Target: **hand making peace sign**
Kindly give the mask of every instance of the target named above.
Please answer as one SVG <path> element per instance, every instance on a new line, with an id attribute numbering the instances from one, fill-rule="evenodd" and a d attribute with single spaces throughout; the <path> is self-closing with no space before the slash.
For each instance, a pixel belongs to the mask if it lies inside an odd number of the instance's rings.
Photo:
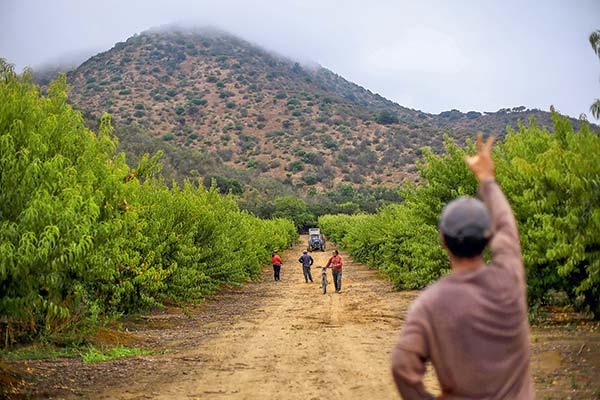
<path id="1" fill-rule="evenodd" d="M 485 144 L 483 142 L 483 135 L 480 131 L 477 135 L 476 147 L 478 155 L 466 157 L 465 160 L 471 170 L 480 182 L 487 179 L 495 179 L 494 163 L 491 157 L 491 152 L 495 138 L 494 134 L 490 136 Z"/>

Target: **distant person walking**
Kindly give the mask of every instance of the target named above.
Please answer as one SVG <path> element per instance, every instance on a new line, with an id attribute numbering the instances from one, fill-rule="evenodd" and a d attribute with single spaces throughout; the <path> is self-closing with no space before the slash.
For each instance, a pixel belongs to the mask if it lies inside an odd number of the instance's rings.
<path id="1" fill-rule="evenodd" d="M 303 250 L 303 255 L 298 259 L 299 263 L 301 263 L 303 268 L 303 272 L 306 283 L 310 280 L 310 282 L 314 282 L 311 273 L 311 266 L 313 265 L 314 261 L 312 257 L 308 254 L 307 250 Z"/>
<path id="2" fill-rule="evenodd" d="M 328 261 L 325 268 L 332 267 L 332 272 L 336 293 L 340 293 L 342 285 L 342 274 L 343 260 L 338 251 L 333 249 L 333 255 Z"/>
<path id="3" fill-rule="evenodd" d="M 272 257 L 272 263 L 274 274 L 274 280 L 279 282 L 280 278 L 280 273 L 282 262 L 281 258 L 280 257 L 277 252 L 278 251 L 274 251 Z"/>
<path id="4" fill-rule="evenodd" d="M 495 180 L 494 165 L 491 155 L 493 136 L 484 146 L 481 133 L 477 139 L 477 155 L 466 159 L 467 164 L 479 181 L 479 194 L 484 203 L 474 198 L 462 197 L 448 203 L 442 213 L 439 224 L 440 236 L 449 258 L 452 272 L 425 289 L 411 305 L 400 337 L 392 352 L 392 372 L 398 390 L 405 400 L 434 398 L 425 388 L 422 382 L 428 360 L 432 362 L 442 390 L 441 398 L 457 400 L 464 399 L 497 400 L 504 399 L 527 400 L 536 398 L 529 368 L 529 330 L 526 297 L 526 283 L 516 223 L 509 204 Z M 486 266 L 482 253 L 489 241 L 492 262 Z"/>

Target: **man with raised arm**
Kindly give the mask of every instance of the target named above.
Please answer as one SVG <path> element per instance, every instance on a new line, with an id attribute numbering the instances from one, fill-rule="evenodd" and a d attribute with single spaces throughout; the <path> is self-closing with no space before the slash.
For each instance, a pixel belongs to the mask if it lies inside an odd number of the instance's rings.
<path id="1" fill-rule="evenodd" d="M 392 372 L 397 387 L 403 399 L 435 399 L 422 384 L 426 362 L 432 361 L 441 387 L 443 399 L 514 399 L 534 399 L 535 395 L 529 368 L 529 328 L 527 315 L 525 274 L 521 254 L 517 226 L 509 204 L 496 181 L 491 151 L 494 138 L 490 137 L 485 145 L 480 133 L 477 138 L 477 155 L 466 159 L 467 164 L 479 181 L 479 194 L 483 202 L 473 198 L 461 197 L 447 204 L 442 213 L 439 224 L 440 236 L 449 258 L 452 272 L 425 289 L 411 306 L 401 334 L 392 352 Z M 486 266 L 482 253 L 488 241 L 492 256 L 491 263 Z"/>

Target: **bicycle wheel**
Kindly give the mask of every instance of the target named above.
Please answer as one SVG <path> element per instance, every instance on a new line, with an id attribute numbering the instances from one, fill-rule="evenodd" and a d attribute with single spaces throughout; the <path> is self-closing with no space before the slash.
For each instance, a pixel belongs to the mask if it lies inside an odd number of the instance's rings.
<path id="1" fill-rule="evenodd" d="M 327 280 L 326 276 L 323 276 L 322 279 L 322 284 L 323 294 L 326 294 Z"/>

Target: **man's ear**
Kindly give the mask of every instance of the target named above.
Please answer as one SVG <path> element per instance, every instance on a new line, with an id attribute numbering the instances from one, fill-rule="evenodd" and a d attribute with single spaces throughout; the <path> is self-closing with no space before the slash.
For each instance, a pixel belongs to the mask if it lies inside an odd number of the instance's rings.
<path id="1" fill-rule="evenodd" d="M 448 249 L 447 245 L 445 241 L 444 236 L 440 230 L 439 234 L 440 242 L 442 246 L 444 249 Z"/>

